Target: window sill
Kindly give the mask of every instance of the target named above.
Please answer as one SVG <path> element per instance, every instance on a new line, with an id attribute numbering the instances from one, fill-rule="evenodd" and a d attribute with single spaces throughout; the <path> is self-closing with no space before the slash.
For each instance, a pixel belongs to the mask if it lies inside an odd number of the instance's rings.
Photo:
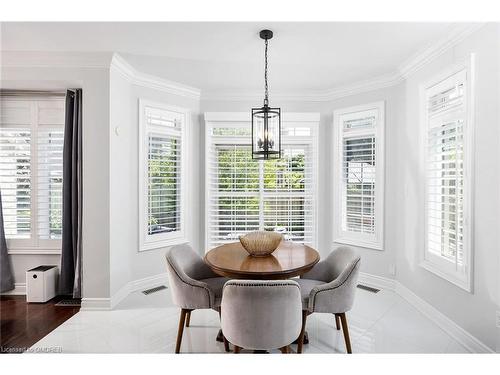
<path id="1" fill-rule="evenodd" d="M 166 240 L 151 242 L 141 244 L 140 249 L 139 247 L 139 252 L 142 252 L 154 250 L 170 247 L 176 245 L 185 244 L 190 242 L 185 238 L 173 238 L 175 239 L 170 239 Z"/>
<path id="2" fill-rule="evenodd" d="M 369 249 L 371 250 L 384 251 L 383 247 L 380 243 L 367 241 L 357 240 L 346 238 L 338 238 L 333 241 L 336 244 L 348 245 L 358 247 Z"/>
<path id="3" fill-rule="evenodd" d="M 459 277 L 455 274 L 451 274 L 443 270 L 435 264 L 427 260 L 424 260 L 419 263 L 419 266 L 430 272 L 451 283 L 472 294 L 472 286 L 470 281 L 468 277 L 462 278 Z"/>
<path id="4" fill-rule="evenodd" d="M 10 248 L 12 249 L 8 249 L 8 254 L 11 255 L 60 255 L 61 253 L 61 249 L 36 248 Z"/>

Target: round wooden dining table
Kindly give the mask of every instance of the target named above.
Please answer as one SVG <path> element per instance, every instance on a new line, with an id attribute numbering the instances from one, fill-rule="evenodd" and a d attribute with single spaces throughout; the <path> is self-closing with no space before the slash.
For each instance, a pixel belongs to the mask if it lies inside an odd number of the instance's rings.
<path id="1" fill-rule="evenodd" d="M 278 247 L 272 254 L 262 257 L 251 256 L 243 247 L 240 242 L 235 242 L 222 245 L 212 249 L 206 253 L 204 261 L 216 274 L 233 279 L 250 279 L 267 280 L 286 279 L 302 275 L 311 269 L 320 259 L 319 253 L 314 249 L 306 245 L 283 240 Z M 224 338 L 220 329 L 216 340 L 222 342 Z M 305 331 L 304 340 L 304 344 L 308 344 L 308 333 Z"/>
<path id="2" fill-rule="evenodd" d="M 302 275 L 311 269 L 320 259 L 319 253 L 314 249 L 306 245 L 287 241 L 282 241 L 276 250 L 270 255 L 261 257 L 251 256 L 243 247 L 240 242 L 235 242 L 222 245 L 207 252 L 204 259 L 206 264 L 217 274 L 223 276 L 234 279 L 256 279 L 265 280 L 286 279 Z"/>

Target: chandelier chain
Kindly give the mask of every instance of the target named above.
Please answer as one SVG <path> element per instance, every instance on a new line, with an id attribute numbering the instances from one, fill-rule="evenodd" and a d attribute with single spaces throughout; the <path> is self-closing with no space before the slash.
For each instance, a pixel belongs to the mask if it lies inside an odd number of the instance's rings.
<path id="1" fill-rule="evenodd" d="M 268 61 L 268 39 L 265 39 L 265 94 L 264 105 L 268 105 Z"/>

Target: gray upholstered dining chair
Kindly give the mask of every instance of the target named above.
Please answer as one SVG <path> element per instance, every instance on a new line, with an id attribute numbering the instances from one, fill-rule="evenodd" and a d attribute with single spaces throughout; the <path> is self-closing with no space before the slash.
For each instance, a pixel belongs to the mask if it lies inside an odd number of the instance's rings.
<path id="1" fill-rule="evenodd" d="M 224 285 L 221 309 L 221 326 L 227 340 L 233 344 L 235 353 L 239 353 L 241 348 L 257 350 L 264 350 L 279 349 L 284 353 L 289 353 L 289 346 L 299 335 L 301 331 L 301 313 L 302 307 L 299 284 L 292 280 L 267 281 L 263 280 L 230 280 Z"/>
<path id="2" fill-rule="evenodd" d="M 360 256 L 352 249 L 348 247 L 342 246 L 331 252 L 327 258 L 317 264 L 308 272 L 301 276 L 297 281 L 301 287 L 301 291 L 303 307 L 303 314 L 301 334 L 299 338 L 298 347 L 298 353 L 302 353 L 303 340 L 307 316 L 315 312 L 322 313 L 330 313 L 335 314 L 336 327 L 339 331 L 341 323 L 345 341 L 347 352 L 352 353 L 347 322 L 346 314 L 352 307 L 355 295 L 360 265 Z"/>
<path id="3" fill-rule="evenodd" d="M 191 312 L 196 309 L 214 309 L 220 313 L 220 306 L 223 286 L 228 279 L 217 275 L 206 265 L 201 257 L 188 245 L 175 245 L 166 253 L 167 269 L 169 284 L 172 295 L 173 303 L 182 309 L 181 310 L 175 352 L 179 354 L 181 345 L 184 326 L 189 327 Z M 228 341 L 224 339 L 225 350 L 229 351 Z"/>

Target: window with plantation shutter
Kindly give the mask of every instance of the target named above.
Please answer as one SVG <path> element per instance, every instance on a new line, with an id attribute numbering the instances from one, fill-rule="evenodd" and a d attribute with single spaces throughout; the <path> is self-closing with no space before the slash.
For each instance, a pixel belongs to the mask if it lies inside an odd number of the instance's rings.
<path id="1" fill-rule="evenodd" d="M 184 215 L 183 209 L 185 182 L 185 154 L 184 149 L 186 125 L 188 115 L 185 110 L 141 100 L 140 105 L 140 126 L 141 130 L 140 151 L 140 178 L 141 184 L 139 204 L 140 214 L 141 251 L 167 246 L 178 243 L 185 242 Z"/>
<path id="2" fill-rule="evenodd" d="M 470 266 L 469 223 L 470 203 L 469 199 L 470 189 L 468 179 L 470 164 L 468 160 L 471 133 L 468 122 L 468 91 L 467 68 L 462 68 L 452 74 L 449 73 L 422 88 L 422 102 L 424 110 L 425 149 L 425 250 L 422 265 L 429 270 L 460 286 L 470 291 Z"/>
<path id="3" fill-rule="evenodd" d="M 282 126 L 282 158 L 278 160 L 258 161 L 252 159 L 250 118 L 248 114 L 234 113 L 206 113 L 206 152 L 207 216 L 206 223 L 207 249 L 224 243 L 237 241 L 240 235 L 257 230 L 277 231 L 283 234 L 286 240 L 315 244 L 316 234 L 317 136 L 318 114 L 289 114 L 284 118 Z"/>
<path id="4" fill-rule="evenodd" d="M 334 193 L 334 242 L 342 243 L 371 248 L 379 250 L 383 249 L 383 219 L 384 159 L 383 137 L 384 133 L 384 102 L 342 109 L 334 112 L 334 177 L 333 181 Z"/>
<path id="5" fill-rule="evenodd" d="M 9 252 L 15 254 L 44 253 L 59 253 L 62 233 L 62 165 L 64 118 L 64 97 L 34 98 L 25 97 L 2 97 L 0 131 L 0 187 L 2 194 L 4 223 Z"/>

